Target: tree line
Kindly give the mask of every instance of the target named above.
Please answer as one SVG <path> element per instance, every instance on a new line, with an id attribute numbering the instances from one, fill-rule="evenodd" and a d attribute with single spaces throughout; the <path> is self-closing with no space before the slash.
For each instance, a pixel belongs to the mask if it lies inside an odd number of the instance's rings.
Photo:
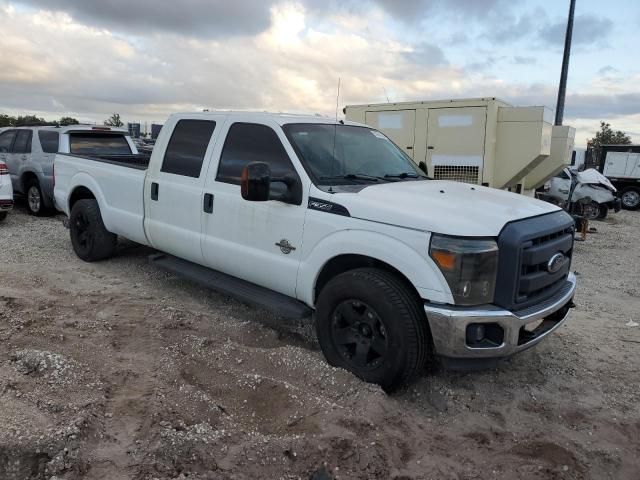
<path id="1" fill-rule="evenodd" d="M 43 118 L 34 115 L 12 116 L 5 114 L 0 114 L 0 127 L 40 126 L 61 126 L 76 125 L 80 123 L 78 120 L 72 117 L 63 117 L 58 120 L 48 121 Z"/>
<path id="2" fill-rule="evenodd" d="M 13 116 L 5 114 L 0 114 L 0 128 L 5 127 L 36 126 L 60 126 L 77 125 L 81 123 L 75 118 L 66 116 L 62 117 L 58 120 L 49 121 L 34 115 L 29 115 Z M 104 125 L 118 127 L 124 126 L 119 114 L 115 113 L 104 121 Z"/>

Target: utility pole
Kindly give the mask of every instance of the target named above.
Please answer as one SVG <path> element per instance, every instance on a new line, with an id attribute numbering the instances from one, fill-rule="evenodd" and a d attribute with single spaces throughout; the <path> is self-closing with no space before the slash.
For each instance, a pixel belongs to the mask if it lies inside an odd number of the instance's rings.
<path id="1" fill-rule="evenodd" d="M 576 0 L 570 0 L 570 6 L 566 32 L 565 38 L 564 53 L 559 87 L 556 110 L 555 125 L 562 125 L 564 112 L 564 108 L 566 93 L 566 88 L 571 48 L 575 6 Z"/>

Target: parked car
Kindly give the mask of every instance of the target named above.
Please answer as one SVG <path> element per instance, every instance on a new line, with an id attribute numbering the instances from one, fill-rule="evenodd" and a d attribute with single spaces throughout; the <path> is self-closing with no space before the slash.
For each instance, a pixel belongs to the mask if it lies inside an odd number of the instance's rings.
<path id="1" fill-rule="evenodd" d="M 11 182 L 6 164 L 0 160 L 0 221 L 4 221 L 13 207 L 14 202 L 13 199 L 13 191 Z"/>
<path id="2" fill-rule="evenodd" d="M 606 176 L 615 187 L 621 192 L 620 196 L 623 208 L 631 210 L 635 210 L 640 208 L 640 145 L 602 145 L 600 155 L 601 161 L 599 166 L 602 174 Z"/>
<path id="3" fill-rule="evenodd" d="M 559 203 L 566 202 L 569 198 L 572 182 L 572 177 L 575 177 L 576 185 L 571 198 L 572 204 L 580 205 L 581 212 L 575 212 L 590 220 L 606 218 L 610 209 L 617 211 L 621 210 L 620 200 L 615 197 L 617 190 L 607 178 L 594 169 L 590 169 L 580 172 L 566 168 L 558 175 L 550 179 L 547 195 Z"/>
<path id="4" fill-rule="evenodd" d="M 28 211 L 34 215 L 45 215 L 54 211 L 53 186 L 53 163 L 55 155 L 58 151 L 71 154 L 127 154 L 138 153 L 126 130 L 106 127 L 74 125 L 65 127 L 21 127 L 0 129 L 0 160 L 7 164 L 13 185 L 14 192 L 26 196 Z"/>
<path id="5" fill-rule="evenodd" d="M 76 255 L 86 261 L 100 261 L 115 255 L 118 235 L 164 252 L 151 256 L 154 264 L 244 300 L 269 308 L 286 318 L 315 315 L 319 343 L 328 361 L 390 391 L 412 380 L 436 354 L 452 369 L 485 366 L 537 344 L 566 321 L 576 286 L 576 277 L 570 270 L 574 233 L 573 218 L 556 206 L 518 194 L 475 185 L 427 179 L 408 156 L 380 132 L 362 124 L 336 122 L 328 118 L 238 112 L 174 114 L 163 127 L 150 160 L 137 157 L 114 160 L 58 153 L 55 160 L 55 196 L 57 205 L 69 216 L 70 238 Z"/>

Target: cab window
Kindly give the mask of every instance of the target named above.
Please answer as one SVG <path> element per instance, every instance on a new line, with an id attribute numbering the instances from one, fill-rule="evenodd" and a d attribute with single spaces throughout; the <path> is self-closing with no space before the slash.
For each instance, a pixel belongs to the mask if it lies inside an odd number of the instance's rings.
<path id="1" fill-rule="evenodd" d="M 244 167 L 251 162 L 264 162 L 270 165 L 272 177 L 281 177 L 292 174 L 297 176 L 295 169 L 282 143 L 273 129 L 265 125 L 248 123 L 234 123 L 230 128 L 223 148 L 216 180 L 220 182 L 235 184 L 240 184 L 241 174 Z"/>

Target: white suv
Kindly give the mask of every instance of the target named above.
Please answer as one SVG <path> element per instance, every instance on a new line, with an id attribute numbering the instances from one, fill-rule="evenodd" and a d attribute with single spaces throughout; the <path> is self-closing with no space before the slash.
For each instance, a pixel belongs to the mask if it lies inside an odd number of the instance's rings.
<path id="1" fill-rule="evenodd" d="M 3 221 L 6 217 L 8 213 L 13 207 L 13 192 L 12 185 L 6 164 L 0 161 L 0 221 Z"/>

